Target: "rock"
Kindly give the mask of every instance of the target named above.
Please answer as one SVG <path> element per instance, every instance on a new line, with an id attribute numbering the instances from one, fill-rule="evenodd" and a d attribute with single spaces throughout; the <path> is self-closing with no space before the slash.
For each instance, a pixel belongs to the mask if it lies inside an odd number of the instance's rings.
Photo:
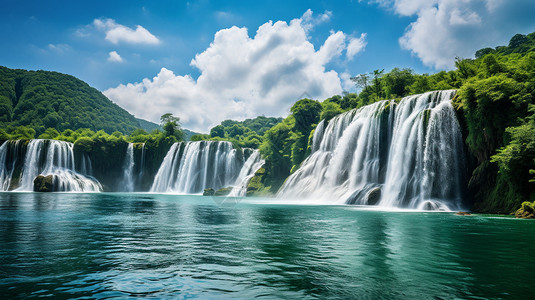
<path id="1" fill-rule="evenodd" d="M 535 202 L 531 202 L 525 201 L 527 202 L 523 202 L 521 208 L 519 209 L 515 212 L 515 216 L 516 218 L 527 219 L 535 219 Z"/>
<path id="2" fill-rule="evenodd" d="M 459 211 L 460 212 L 456 212 L 455 215 L 465 216 L 469 216 L 472 215 L 468 212 L 465 212 Z"/>
<path id="3" fill-rule="evenodd" d="M 377 187 L 370 190 L 367 195 L 367 205 L 377 205 L 381 197 L 381 189 L 378 187 Z"/>
<path id="4" fill-rule="evenodd" d="M 215 192 L 216 191 L 212 188 L 206 188 L 208 189 L 204 189 L 203 196 L 214 196 Z"/>
<path id="5" fill-rule="evenodd" d="M 231 192 L 232 188 L 233 187 L 227 187 L 225 188 L 221 188 L 216 191 L 215 192 L 214 196 L 226 196 Z"/>
<path id="6" fill-rule="evenodd" d="M 265 167 L 261 167 L 255 172 L 254 176 L 250 179 L 248 184 L 246 188 L 246 195 L 247 197 L 256 196 L 262 195 L 262 191 L 266 190 L 263 181 L 264 183 L 264 177 L 266 173 Z"/>
<path id="7" fill-rule="evenodd" d="M 256 176 L 258 176 L 265 175 L 266 171 L 264 167 L 262 167 L 258 169 L 254 174 Z"/>
<path id="8" fill-rule="evenodd" d="M 34 192 L 52 192 L 54 189 L 54 176 L 52 175 L 42 176 L 44 175 L 39 175 L 34 179 L 33 184 L 34 182 L 34 189 L 33 187 Z"/>

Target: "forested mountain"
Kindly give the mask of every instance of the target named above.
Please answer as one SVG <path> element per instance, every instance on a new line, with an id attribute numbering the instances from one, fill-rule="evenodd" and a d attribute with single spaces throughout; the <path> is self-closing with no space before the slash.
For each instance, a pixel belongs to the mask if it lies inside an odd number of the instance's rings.
<path id="1" fill-rule="evenodd" d="M 160 125 L 143 119 L 137 118 L 135 119 L 138 121 L 140 128 L 146 131 L 146 132 L 150 132 L 154 130 L 162 130 L 162 129 Z"/>
<path id="2" fill-rule="evenodd" d="M 30 71 L 0 67 L 0 127 L 9 130 L 15 127 L 24 126 L 32 128 L 36 131 L 36 135 L 40 135 L 48 128 L 54 128 L 58 130 L 88 128 L 95 131 L 103 130 L 109 133 L 116 131 L 128 133 L 140 127 L 138 120 L 128 112 L 112 102 L 96 89 L 91 87 L 84 82 L 72 76 L 55 72 L 45 71 Z"/>

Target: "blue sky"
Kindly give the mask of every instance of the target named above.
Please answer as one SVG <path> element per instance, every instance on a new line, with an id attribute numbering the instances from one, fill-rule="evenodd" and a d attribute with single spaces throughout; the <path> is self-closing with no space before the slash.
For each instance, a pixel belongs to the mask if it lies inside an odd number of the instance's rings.
<path id="1" fill-rule="evenodd" d="M 471 57 L 478 48 L 506 44 L 513 34 L 535 32 L 535 0 L 411 0 L 331 1 L 112 1 L 20 1 L 2 0 L 0 14 L 1 31 L 0 64 L 12 68 L 51 70 L 74 75 L 100 90 L 112 100 L 138 117 L 156 121 L 162 113 L 170 112 L 180 117 L 185 127 L 205 132 L 223 119 L 242 119 L 258 115 L 283 116 L 303 92 L 319 100 L 352 88 L 348 77 L 378 69 L 410 68 L 420 73 L 451 69 L 456 56 Z"/>

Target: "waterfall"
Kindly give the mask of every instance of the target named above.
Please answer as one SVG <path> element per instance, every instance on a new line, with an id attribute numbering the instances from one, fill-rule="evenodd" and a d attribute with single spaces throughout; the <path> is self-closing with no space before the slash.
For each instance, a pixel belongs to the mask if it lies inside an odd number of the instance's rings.
<path id="1" fill-rule="evenodd" d="M 262 159 L 259 151 L 255 150 L 249 157 L 241 169 L 233 188 L 228 196 L 237 197 L 241 197 L 246 196 L 247 186 L 257 170 L 261 168 L 264 164 L 266 162 Z"/>
<path id="2" fill-rule="evenodd" d="M 142 182 L 144 174 L 145 156 L 145 143 L 143 143 L 142 146 L 141 151 L 140 164 L 138 169 L 138 171 L 139 169 L 137 178 L 138 182 Z"/>
<path id="3" fill-rule="evenodd" d="M 19 140 L 14 141 L 5 141 L 0 147 L 0 191 L 7 191 L 10 189 L 12 181 L 16 166 L 20 163 L 20 154 L 22 146 L 23 141 Z"/>
<path id="4" fill-rule="evenodd" d="M 230 142 L 218 141 L 200 141 L 198 142 L 182 142 L 173 144 L 164 159 L 156 175 L 150 191 L 155 192 L 184 193 L 200 193 L 206 188 L 210 188 L 217 189 L 234 185 L 238 178 L 246 159 L 241 151 L 235 150 Z"/>
<path id="5" fill-rule="evenodd" d="M 124 161 L 123 168 L 123 178 L 121 182 L 122 190 L 122 191 L 127 192 L 133 192 L 134 190 L 134 174 L 133 176 L 134 168 L 134 147 L 133 143 L 129 143 L 127 149 Z"/>
<path id="6" fill-rule="evenodd" d="M 464 162 L 463 144 L 460 128 L 450 101 L 456 91 L 451 90 L 432 92 L 403 98 L 398 104 L 394 101 L 382 101 L 344 113 L 334 118 L 327 124 L 323 121 L 319 123 L 314 132 L 311 155 L 301 164 L 300 168 L 289 177 L 279 191 L 278 196 L 288 198 L 305 198 L 310 201 L 371 205 L 375 204 L 385 207 L 399 207 L 419 209 L 458 209 L 462 196 Z"/>
<path id="7" fill-rule="evenodd" d="M 33 191 L 34 186 L 33 181 L 39 175 L 53 175 L 54 191 L 99 191 L 102 189 L 99 183 L 94 179 L 76 172 L 75 167 L 75 162 L 73 150 L 73 144 L 61 141 L 36 139 L 30 141 L 27 146 L 18 186 L 17 191 Z M 10 141 L 3 144 L 0 148 L 0 163 L 6 166 L 5 156 L 10 145 L 18 146 L 20 141 L 14 142 Z M 13 169 L 6 172 L 9 168 L 5 168 L 1 173 L 2 185 L 5 191 L 9 186 L 13 173 Z M 82 157 L 81 172 L 87 172 L 90 167 L 90 163 L 89 158 Z"/>

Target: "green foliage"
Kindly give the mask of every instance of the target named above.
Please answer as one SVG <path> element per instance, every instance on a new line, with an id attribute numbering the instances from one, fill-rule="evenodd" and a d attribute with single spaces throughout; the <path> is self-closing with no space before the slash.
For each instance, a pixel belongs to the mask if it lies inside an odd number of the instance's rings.
<path id="1" fill-rule="evenodd" d="M 394 68 L 390 72 L 385 74 L 383 78 L 385 94 L 386 98 L 392 98 L 401 97 L 407 95 L 410 89 L 410 87 L 415 81 L 414 75 L 412 70 L 408 69 L 404 69 Z"/>
<path id="2" fill-rule="evenodd" d="M 192 136 L 191 135 L 190 141 L 199 141 L 206 140 L 210 139 L 211 136 L 206 134 L 196 134 Z"/>
<path id="3" fill-rule="evenodd" d="M 32 128 L 24 126 L 19 126 L 15 128 L 9 133 L 9 139 L 17 140 L 18 139 L 32 139 L 35 137 L 36 131 Z"/>
<path id="4" fill-rule="evenodd" d="M 535 80 L 535 55 L 533 51 L 535 44 L 532 33 L 527 36 L 517 35 L 511 39 L 509 46 L 502 46 L 494 49 L 487 48 L 477 51 L 475 60 L 463 61 L 467 64 L 457 65 L 462 84 L 458 96 L 453 103 L 462 115 L 466 130 L 466 141 L 469 151 L 477 158 L 476 167 L 470 180 L 470 186 L 475 198 L 474 208 L 481 211 L 509 213 L 519 207 L 522 202 L 530 199 L 535 201 L 535 190 L 531 178 L 530 170 L 535 169 L 535 128 L 534 124 Z"/>
<path id="5" fill-rule="evenodd" d="M 89 128 L 93 130 L 104 130 L 108 132 L 119 131 L 125 133 L 130 132 L 139 126 L 138 121 L 126 111 L 110 101 L 101 93 L 75 77 L 55 72 L 15 70 L 0 66 L 0 126 L 4 128 L 23 126 L 33 128 L 39 136 L 48 128 L 53 128 L 60 132 L 67 129 Z"/>
<path id="6" fill-rule="evenodd" d="M 47 128 L 44 133 L 39 136 L 39 139 L 54 139 L 60 135 L 60 133 L 54 128 Z"/>
<path id="7" fill-rule="evenodd" d="M 139 128 L 142 129 L 147 132 L 150 132 L 154 130 L 162 130 L 161 126 L 157 124 L 143 119 L 137 118 L 136 119 L 139 124 Z"/>
<path id="8" fill-rule="evenodd" d="M 192 136 L 190 140 L 223 140 L 232 142 L 237 147 L 244 147 L 257 149 L 262 142 L 264 133 L 270 128 L 281 122 L 282 118 L 276 118 L 261 116 L 254 119 L 247 119 L 243 121 L 227 120 L 222 121 L 221 124 L 214 127 L 210 130 L 210 135 L 197 134 Z"/>
<path id="9" fill-rule="evenodd" d="M 166 113 L 160 117 L 161 125 L 164 131 L 165 136 L 168 137 L 173 137 L 178 141 L 183 141 L 184 139 L 184 134 L 181 128 L 180 123 L 180 118 L 174 116 L 170 113 Z"/>
<path id="10" fill-rule="evenodd" d="M 325 120 L 328 121 L 334 117 L 335 116 L 343 112 L 343 111 L 339 104 L 332 102 L 327 102 L 327 100 L 323 102 L 322 103 L 322 111 L 320 117 L 321 120 Z"/>
<path id="11" fill-rule="evenodd" d="M 218 137 L 223 138 L 225 137 L 225 132 L 224 128 L 226 128 L 222 125 L 218 125 L 214 127 L 210 130 L 210 136 L 214 138 L 214 137 Z"/>
<path id="12" fill-rule="evenodd" d="M 277 179 L 282 180 L 288 176 L 292 167 L 291 156 L 292 141 L 290 139 L 295 122 L 294 116 L 289 116 L 280 123 L 268 130 L 264 135 L 264 140 L 260 147 L 260 151 L 265 159 L 270 162 L 269 169 L 269 173 L 273 179 Z"/>

